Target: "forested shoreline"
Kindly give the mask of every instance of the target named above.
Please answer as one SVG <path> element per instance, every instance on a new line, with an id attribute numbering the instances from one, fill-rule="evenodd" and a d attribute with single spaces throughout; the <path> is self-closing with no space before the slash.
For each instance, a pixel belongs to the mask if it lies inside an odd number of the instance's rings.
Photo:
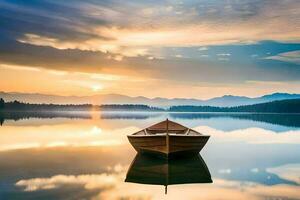
<path id="1" fill-rule="evenodd" d="M 49 104 L 34 104 L 24 103 L 16 101 L 10 102 L 6 102 L 2 99 L 0 99 L 0 112 L 31 112 L 56 111 L 54 112 L 63 111 L 128 111 L 132 112 L 136 111 L 149 112 L 207 112 L 236 112 L 259 113 L 300 113 L 300 99 L 295 99 L 275 101 L 272 102 L 241 106 L 231 107 L 224 107 L 202 106 L 194 106 L 186 105 L 172 106 L 168 108 L 162 108 L 154 107 L 146 105 L 138 104 L 111 104 L 99 105 L 85 104 L 77 105 L 71 104 L 67 105 Z"/>

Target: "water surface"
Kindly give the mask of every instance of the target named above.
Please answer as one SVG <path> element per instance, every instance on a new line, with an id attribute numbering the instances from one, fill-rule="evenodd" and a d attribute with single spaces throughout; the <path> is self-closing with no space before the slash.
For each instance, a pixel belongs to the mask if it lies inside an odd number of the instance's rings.
<path id="1" fill-rule="evenodd" d="M 1 115 L 0 140 L 0 199 L 152 199 L 283 199 L 300 199 L 300 115 L 254 114 L 210 114 L 174 113 L 170 114 L 162 113 L 113 113 L 74 113 L 28 114 Z M 199 157 L 185 162 L 176 161 L 172 163 L 165 163 L 161 161 L 139 158 L 125 136 L 167 118 L 183 124 L 211 137 Z M 136 170 L 132 179 L 128 181 L 129 168 Z M 167 180 L 169 193 L 165 194 L 165 185 Z M 206 166 L 210 176 L 205 171 Z M 155 182 L 159 185 L 149 185 Z"/>

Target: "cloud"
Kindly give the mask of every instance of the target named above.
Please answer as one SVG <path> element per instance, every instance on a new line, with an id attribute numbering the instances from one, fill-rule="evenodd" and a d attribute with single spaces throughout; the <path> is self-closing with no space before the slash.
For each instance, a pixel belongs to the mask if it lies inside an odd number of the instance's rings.
<path id="1" fill-rule="evenodd" d="M 296 9 L 300 4 L 297 0 L 279 1 L 264 1 L 260 0 L 250 1 L 215 1 L 211 2 L 203 1 L 191 1 L 180 4 L 176 1 L 152 1 L 131 3 L 117 0 L 109 0 L 101 3 L 90 0 L 84 2 L 76 0 L 71 4 L 57 1 L 51 2 L 42 0 L 37 4 L 14 3 L 9 1 L 5 1 L 1 3 L 2 16 L 7 20 L 3 27 L 2 31 L 6 36 L 18 41 L 34 45 L 47 46 L 59 49 L 75 49 L 117 54 L 128 57 L 149 55 L 149 50 L 154 48 L 182 46 L 216 45 L 236 43 L 246 43 L 264 40 L 299 41 L 297 26 L 299 15 Z M 199 50 L 207 50 L 208 46 L 201 46 Z M 176 17 L 178 12 L 183 13 L 181 18 Z M 132 14 L 131 10 L 137 11 Z"/>
<path id="2" fill-rule="evenodd" d="M 0 68 L 3 68 L 11 70 L 25 71 L 40 72 L 40 69 L 35 67 L 25 66 L 12 65 L 4 64 L 0 64 Z M 51 72 L 53 73 L 53 69 Z"/>
<path id="3" fill-rule="evenodd" d="M 225 85 L 234 83 L 243 84 L 249 80 L 266 81 L 294 81 L 299 79 L 300 72 L 294 62 L 283 63 L 274 62 L 270 59 L 251 59 L 250 55 L 254 55 L 256 51 L 248 51 L 257 47 L 264 54 L 270 52 L 274 55 L 284 52 L 298 50 L 295 43 L 289 47 L 284 47 L 283 43 L 273 42 L 276 47 L 281 46 L 279 50 L 267 47 L 266 52 L 262 47 L 261 40 L 273 40 L 287 42 L 299 42 L 299 1 L 293 0 L 280 1 L 276 0 L 215 1 L 193 0 L 181 3 L 177 1 L 139 1 L 131 2 L 118 0 L 96 1 L 91 0 L 83 1 L 76 0 L 69 2 L 42 0 L 38 2 L 8 1 L 0 1 L 0 17 L 6 22 L 1 25 L 0 34 L 0 64 L 24 66 L 24 70 L 31 68 L 46 68 L 60 73 L 71 72 L 97 73 L 109 76 L 126 76 L 128 81 L 144 80 L 143 86 L 126 85 L 127 90 L 132 90 L 129 94 L 135 96 L 140 95 L 138 87 L 143 87 L 153 88 L 153 85 L 165 84 L 162 88 L 166 88 L 168 84 L 176 84 L 183 89 L 179 94 L 183 94 L 188 88 L 221 83 Z M 174 55 L 183 55 L 185 59 L 179 59 Z M 220 57 L 229 57 L 227 51 L 231 53 L 230 59 Z M 80 86 L 86 80 L 79 80 Z M 242 54 L 247 51 L 247 58 Z M 117 91 L 115 82 L 115 89 L 109 91 Z"/>
<path id="4" fill-rule="evenodd" d="M 290 52 L 280 53 L 280 54 L 273 56 L 266 57 L 266 59 L 279 60 L 279 61 L 295 63 L 295 64 L 299 64 L 300 66 L 300 51 L 292 51 Z"/>
<path id="5" fill-rule="evenodd" d="M 61 41 L 55 38 L 44 37 L 39 35 L 31 34 L 27 33 L 21 38 L 17 40 L 22 43 L 26 43 L 39 46 L 48 46 L 63 50 L 64 49 L 78 49 L 84 51 L 99 51 L 103 53 L 107 53 L 118 54 L 113 57 L 115 60 L 119 61 L 123 60 L 120 58 L 124 56 L 130 57 L 143 56 L 147 55 L 147 48 L 132 48 L 128 47 L 126 48 L 119 46 L 115 44 L 110 44 L 101 40 L 91 38 L 91 39 L 85 41 L 73 42 L 65 41 Z"/>
<path id="6" fill-rule="evenodd" d="M 242 2 L 230 1 L 226 3 L 217 1 L 210 3 L 203 1 L 198 2 L 194 1 L 179 5 L 171 1 L 168 5 L 165 1 L 127 3 L 112 0 L 105 3 L 97 3 L 93 1 L 75 1 L 71 4 L 65 3 L 41 1 L 40 5 L 32 5 L 8 3 L 2 3 L 2 8 L 5 12 L 4 16 L 12 25 L 5 24 L 4 30 L 19 33 L 16 39 L 20 41 L 35 45 L 45 45 L 60 49 L 75 49 L 117 53 L 124 54 L 129 49 L 138 49 L 146 47 L 211 45 L 237 43 L 245 43 L 263 40 L 299 41 L 298 28 L 299 12 L 294 9 L 300 6 L 300 2 L 295 0 L 281 1 L 265 1 L 259 0 L 253 1 L 247 0 Z M 182 17 L 178 20 L 177 13 L 181 13 Z M 20 28 L 13 26 L 21 24 Z M 61 12 L 66 9 L 69 12 Z M 132 10 L 136 10 L 133 15 Z M 136 52 L 135 56 L 140 55 Z"/>

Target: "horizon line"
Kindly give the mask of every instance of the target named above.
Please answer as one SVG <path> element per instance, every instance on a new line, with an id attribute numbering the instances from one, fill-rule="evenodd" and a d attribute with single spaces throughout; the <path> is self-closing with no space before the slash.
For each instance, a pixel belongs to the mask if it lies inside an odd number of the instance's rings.
<path id="1" fill-rule="evenodd" d="M 176 99 L 197 100 L 205 101 L 210 100 L 216 98 L 220 98 L 228 96 L 239 97 L 244 97 L 253 99 L 258 98 L 265 96 L 277 94 L 299 95 L 300 95 L 300 93 L 292 93 L 279 91 L 271 93 L 266 93 L 262 95 L 256 96 L 248 96 L 229 94 L 224 94 L 220 96 L 216 96 L 209 98 L 204 99 L 189 97 L 183 98 L 185 97 L 171 97 L 173 98 L 165 97 L 159 97 L 161 96 L 154 97 L 140 96 L 142 95 L 136 96 L 132 96 L 123 94 L 113 93 L 100 94 L 88 95 L 81 95 L 83 96 L 77 95 L 71 95 L 51 94 L 34 92 L 31 93 L 23 92 L 7 91 L 9 92 L 4 91 L 0 91 L 0 95 L 1 93 L 10 94 L 16 94 L 35 95 L 55 96 L 60 97 L 76 97 L 81 98 L 86 97 L 90 97 L 110 95 L 116 95 L 128 97 L 133 98 L 146 98 L 152 100 L 154 100 L 158 98 L 172 100 Z"/>

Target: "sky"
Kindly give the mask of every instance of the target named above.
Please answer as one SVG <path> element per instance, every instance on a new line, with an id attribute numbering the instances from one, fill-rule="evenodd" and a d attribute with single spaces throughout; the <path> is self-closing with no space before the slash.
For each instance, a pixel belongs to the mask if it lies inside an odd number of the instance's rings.
<path id="1" fill-rule="evenodd" d="M 75 95 L 79 96 L 116 93 L 131 96 L 178 98 L 196 98 L 205 99 L 227 94 L 248 96 L 253 97 L 275 92 L 300 93 L 300 0 L 157 0 L 133 1 L 111 0 L 71 0 L 67 1 L 53 0 L 0 0 L 0 91 L 11 92 L 37 93 L 61 95 Z"/>

